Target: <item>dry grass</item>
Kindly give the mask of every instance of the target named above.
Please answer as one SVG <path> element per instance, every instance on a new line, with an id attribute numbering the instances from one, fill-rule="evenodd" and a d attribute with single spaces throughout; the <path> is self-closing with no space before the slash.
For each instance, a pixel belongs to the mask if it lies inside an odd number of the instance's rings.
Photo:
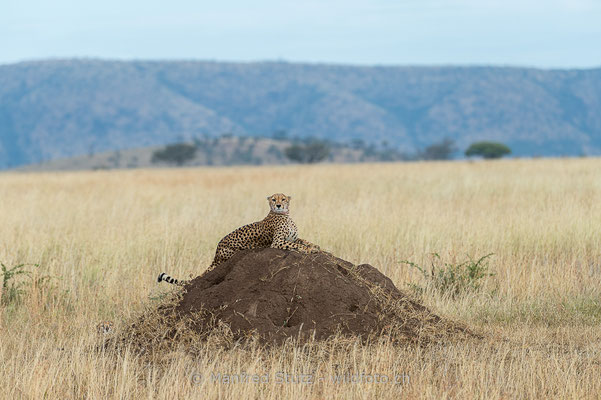
<path id="1" fill-rule="evenodd" d="M 596 398 L 601 389 L 601 254 L 601 159 L 359 165 L 96 172 L 90 173 L 0 174 L 0 261 L 7 266 L 37 262 L 31 278 L 20 276 L 25 293 L 0 307 L 0 370 L 3 398 L 316 398 L 575 398 Z M 301 347 L 290 344 L 280 349 L 224 348 L 210 341 L 196 358 L 177 351 L 155 360 L 139 358 L 130 352 L 98 353 L 92 350 L 98 339 L 94 326 L 102 320 L 113 320 L 118 329 L 147 307 L 152 307 L 168 288 L 155 283 L 156 274 L 165 268 L 175 276 L 197 275 L 210 263 L 217 240 L 240 224 L 260 219 L 267 213 L 266 195 L 279 191 L 292 195 L 292 215 L 300 229 L 301 236 L 352 262 L 369 262 L 391 278 L 398 287 L 406 289 L 409 282 L 423 284 L 421 275 L 400 261 L 409 260 L 426 265 L 433 251 L 450 263 L 494 252 L 489 264 L 495 275 L 486 280 L 481 290 L 453 298 L 427 289 L 423 301 L 439 314 L 464 322 L 486 334 L 486 340 L 420 348 L 399 348 L 384 342 L 365 346 L 343 340 Z M 211 374 L 257 374 L 268 383 L 212 381 Z M 359 375 L 359 383 L 331 382 L 333 375 Z M 382 375 L 398 382 L 382 382 Z"/>

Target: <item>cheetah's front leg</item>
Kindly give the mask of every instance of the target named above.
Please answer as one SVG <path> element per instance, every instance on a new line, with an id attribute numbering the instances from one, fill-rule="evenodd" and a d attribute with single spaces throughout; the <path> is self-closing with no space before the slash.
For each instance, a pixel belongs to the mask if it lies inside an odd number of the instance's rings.
<path id="1" fill-rule="evenodd" d="M 319 251 L 315 248 L 311 248 L 302 243 L 298 243 L 297 241 L 291 241 L 287 240 L 287 233 L 282 231 L 283 232 L 277 232 L 274 236 L 271 246 L 273 248 L 277 248 L 287 250 L 294 250 L 298 251 L 302 253 L 315 253 Z"/>
<path id="2" fill-rule="evenodd" d="M 297 238 L 295 241 L 295 243 L 301 244 L 308 248 L 308 249 L 313 250 L 313 249 L 317 251 L 317 252 L 321 250 L 321 248 L 317 245 L 307 241 L 303 239 Z"/>

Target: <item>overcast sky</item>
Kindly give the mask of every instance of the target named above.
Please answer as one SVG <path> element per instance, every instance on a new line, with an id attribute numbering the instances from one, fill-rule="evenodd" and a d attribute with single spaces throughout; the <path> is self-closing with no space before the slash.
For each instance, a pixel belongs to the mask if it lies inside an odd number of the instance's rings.
<path id="1" fill-rule="evenodd" d="M 49 58 L 82 57 L 132 59 L 186 59 L 240 61 L 275 60 L 376 65 L 511 65 L 550 68 L 601 67 L 601 0 L 296 0 L 224 0 L 218 1 L 166 0 L 0 0 L 0 63 Z"/>

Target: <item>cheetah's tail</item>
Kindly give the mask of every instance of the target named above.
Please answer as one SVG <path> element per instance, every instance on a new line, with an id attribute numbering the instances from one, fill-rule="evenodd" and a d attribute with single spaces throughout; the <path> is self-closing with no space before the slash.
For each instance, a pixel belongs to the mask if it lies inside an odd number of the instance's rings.
<path id="1" fill-rule="evenodd" d="M 178 280 L 168 275 L 164 272 L 163 272 L 158 276 L 157 280 L 159 283 L 163 281 L 164 281 L 171 284 L 182 286 L 190 282 L 188 281 Z"/>

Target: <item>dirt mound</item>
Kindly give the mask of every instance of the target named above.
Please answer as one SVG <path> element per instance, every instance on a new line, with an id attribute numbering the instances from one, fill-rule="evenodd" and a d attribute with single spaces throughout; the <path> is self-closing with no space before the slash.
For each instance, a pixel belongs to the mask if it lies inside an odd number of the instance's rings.
<path id="1" fill-rule="evenodd" d="M 226 262 L 194 279 L 186 286 L 182 296 L 169 306 L 161 308 L 157 314 L 162 321 L 162 327 L 174 327 L 170 332 L 148 332 L 156 327 L 147 321 L 139 321 L 133 328 L 146 337 L 175 339 L 187 336 L 182 332 L 193 333 L 195 337 L 206 337 L 217 330 L 226 330 L 231 341 L 254 337 L 263 342 L 281 342 L 290 337 L 302 340 L 313 338 L 320 340 L 337 335 L 371 339 L 385 335 L 397 341 L 419 343 L 430 342 L 456 334 L 470 334 L 466 329 L 437 316 L 396 288 L 390 279 L 369 264 L 355 265 L 325 253 L 309 254 L 267 248 L 241 251 Z"/>

